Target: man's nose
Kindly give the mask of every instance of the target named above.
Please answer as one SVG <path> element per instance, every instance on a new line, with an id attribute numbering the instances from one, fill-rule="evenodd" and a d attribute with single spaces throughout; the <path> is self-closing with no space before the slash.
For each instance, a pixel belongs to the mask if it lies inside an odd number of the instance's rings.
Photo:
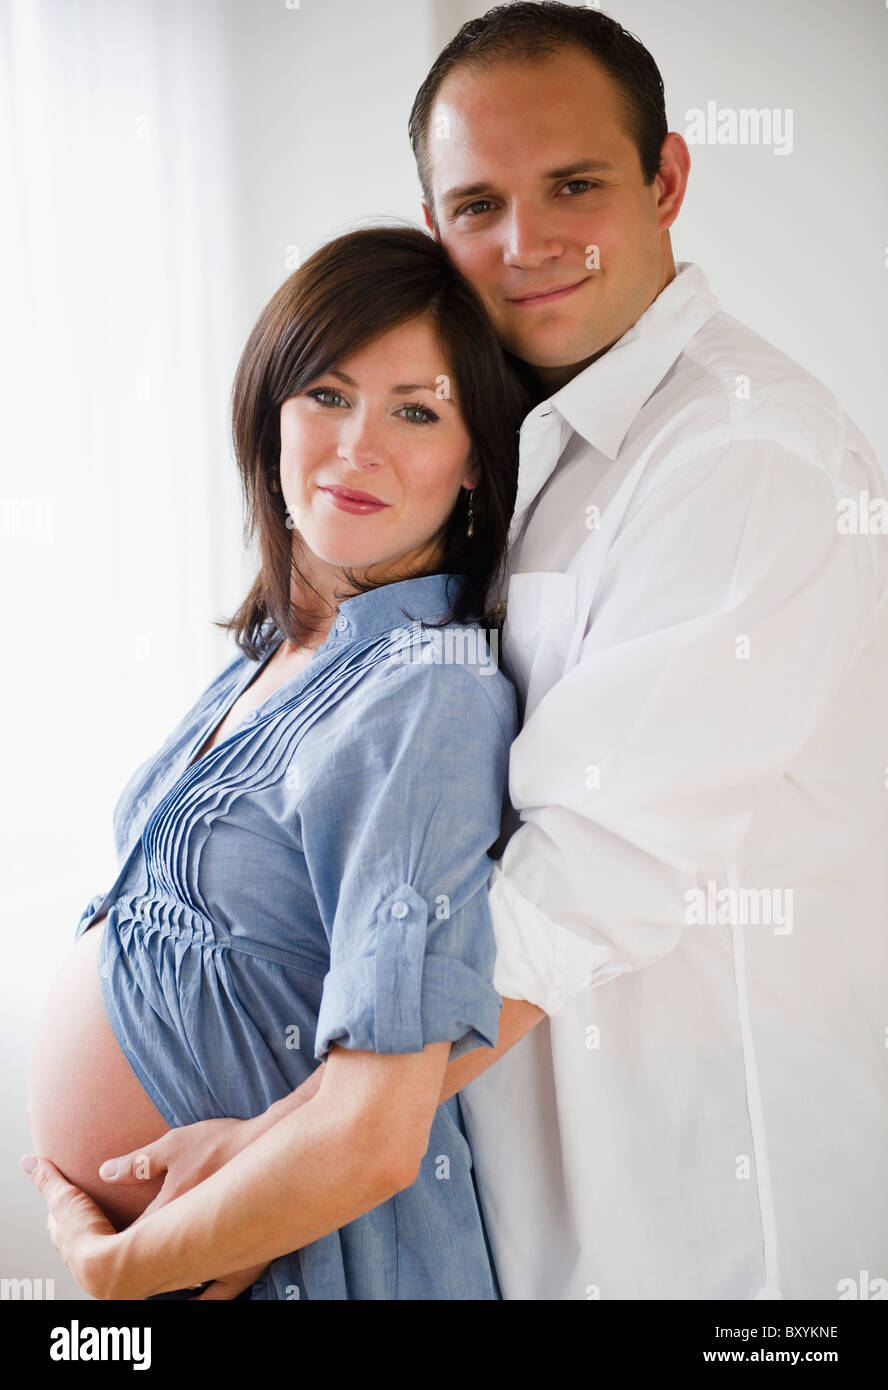
<path id="1" fill-rule="evenodd" d="M 501 225 L 504 231 L 503 258 L 505 264 L 523 268 L 536 268 L 564 253 L 564 244 L 552 230 L 552 214 L 546 210 L 530 204 L 515 203 Z"/>

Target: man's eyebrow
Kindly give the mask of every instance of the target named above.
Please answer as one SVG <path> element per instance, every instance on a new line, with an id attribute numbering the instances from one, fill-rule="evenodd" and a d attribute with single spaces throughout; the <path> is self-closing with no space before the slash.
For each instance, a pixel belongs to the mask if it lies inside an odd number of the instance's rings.
<path id="1" fill-rule="evenodd" d="M 408 383 L 396 385 L 392 389 L 393 394 L 408 394 L 417 390 L 425 390 L 437 395 L 436 386 L 423 383 Z M 332 369 L 328 374 L 337 378 L 349 386 L 357 386 L 356 382 L 346 374 Z M 454 403 L 448 395 L 440 398 Z"/>
<path id="2" fill-rule="evenodd" d="M 545 180 L 553 180 L 574 177 L 581 173 L 594 172 L 613 172 L 615 166 L 609 161 L 594 159 L 574 161 L 568 166 L 543 172 L 540 177 Z M 467 197 L 477 196 L 490 190 L 491 183 L 477 182 L 471 185 L 457 186 L 447 191 L 441 199 L 442 204 L 449 204 Z"/>

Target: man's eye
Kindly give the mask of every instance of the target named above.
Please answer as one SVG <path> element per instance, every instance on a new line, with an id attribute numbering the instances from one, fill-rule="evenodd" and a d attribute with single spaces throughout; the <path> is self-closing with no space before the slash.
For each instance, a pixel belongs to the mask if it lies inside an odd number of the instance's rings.
<path id="1" fill-rule="evenodd" d="M 413 403 L 403 406 L 403 411 L 413 411 L 418 412 L 418 416 L 412 417 L 412 422 L 423 424 L 432 423 L 438 420 L 439 416 L 435 412 L 428 408 L 417 403 Z"/>
<path id="2" fill-rule="evenodd" d="M 601 187 L 600 183 L 593 181 L 581 179 L 576 179 L 568 181 L 559 192 L 563 192 L 567 189 L 574 188 L 578 185 L 581 185 L 580 192 L 585 191 L 590 188 L 597 187 Z"/>
<path id="3" fill-rule="evenodd" d="M 490 206 L 490 200 L 484 199 L 479 199 L 474 202 L 467 205 L 460 210 L 460 215 L 470 212 L 472 209 L 476 209 L 480 207 Z M 471 215 L 478 215 L 480 214 L 474 213 Z"/>
<path id="4" fill-rule="evenodd" d="M 327 397 L 331 396 L 343 400 L 342 394 L 333 388 L 314 388 L 307 391 L 306 395 L 315 399 L 322 405 L 330 406 L 331 402 L 321 399 L 321 397 Z"/>

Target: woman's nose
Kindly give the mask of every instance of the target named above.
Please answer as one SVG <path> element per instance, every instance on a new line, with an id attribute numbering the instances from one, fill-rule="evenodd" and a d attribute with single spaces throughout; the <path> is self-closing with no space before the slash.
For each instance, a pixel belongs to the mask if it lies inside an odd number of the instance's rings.
<path id="1" fill-rule="evenodd" d="M 385 463 L 385 449 L 382 422 L 372 420 L 365 415 L 362 420 L 354 416 L 342 424 L 337 451 L 340 457 L 356 468 L 369 468 Z"/>

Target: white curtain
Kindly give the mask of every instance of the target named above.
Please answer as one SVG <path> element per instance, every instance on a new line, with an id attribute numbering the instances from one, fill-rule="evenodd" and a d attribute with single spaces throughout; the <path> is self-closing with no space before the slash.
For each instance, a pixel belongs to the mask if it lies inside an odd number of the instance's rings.
<path id="1" fill-rule="evenodd" d="M 2 684 L 3 774 L 0 875 L 2 885 L 4 1129 L 13 1121 L 15 1152 L 2 1154 L 9 1172 L 29 1139 L 23 1122 L 25 1069 L 38 1013 L 85 900 L 115 876 L 111 816 L 116 796 L 136 764 L 157 746 L 225 659 L 227 639 L 210 625 L 247 576 L 240 558 L 240 501 L 227 441 L 227 397 L 242 333 L 234 260 L 232 201 L 227 170 L 225 56 L 219 42 L 219 8 L 208 0 L 79 0 L 14 0 L 0 8 L 0 257 L 2 444 L 0 451 L 0 582 L 4 599 Z M 3 1217 L 2 1250 L 32 1247 L 36 1210 L 12 1191 Z M 78 1292 L 47 1246 L 41 1268 L 56 1270 L 56 1296 Z M 4 1257 L 2 1274 L 39 1274 L 32 1261 L 13 1270 Z"/>
<path id="2" fill-rule="evenodd" d="M 3 911 L 21 913 L 52 897 L 59 906 L 99 888 L 113 867 L 109 808 L 132 767 L 152 750 L 198 693 L 227 648 L 211 626 L 237 554 L 240 504 L 227 441 L 227 401 L 238 341 L 231 197 L 226 167 L 225 66 L 214 3 L 135 0 L 70 4 L 18 0 L 2 9 L 0 164 L 5 207 L 0 224 L 3 426 L 0 560 L 5 598 L 4 725 L 22 732 L 6 749 L 5 782 L 17 789 L 1 839 L 14 871 L 4 875 Z"/>

